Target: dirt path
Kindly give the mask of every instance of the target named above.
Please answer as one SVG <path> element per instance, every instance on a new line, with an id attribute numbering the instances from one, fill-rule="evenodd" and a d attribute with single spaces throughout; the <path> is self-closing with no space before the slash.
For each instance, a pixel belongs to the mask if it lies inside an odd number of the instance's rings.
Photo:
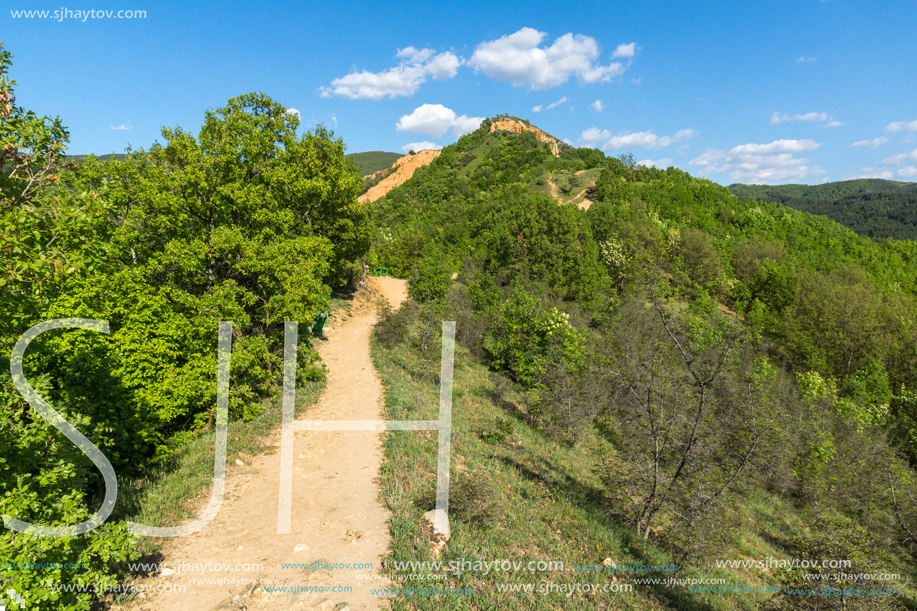
<path id="1" fill-rule="evenodd" d="M 231 609 L 266 610 L 313 609 L 362 611 L 389 608 L 385 598 L 371 594 L 370 589 L 389 585 L 381 576 L 381 559 L 389 545 L 387 521 L 390 514 L 381 502 L 376 481 L 382 459 L 380 433 L 368 431 L 312 431 L 295 433 L 291 534 L 277 535 L 277 522 L 280 462 L 280 428 L 269 439 L 272 450 L 241 466 L 230 466 L 223 505 L 214 521 L 198 533 L 169 541 L 163 551 L 163 565 L 172 569 L 144 581 L 143 586 L 173 590 L 141 595 L 130 608 L 139 611 L 171 611 Z M 308 420 L 382 420 L 382 387 L 373 368 L 369 352 L 369 337 L 377 315 L 368 298 L 360 296 L 353 305 L 352 316 L 325 330 L 328 340 L 317 347 L 328 369 L 327 386 L 317 405 L 307 411 Z M 397 307 L 405 298 L 404 281 L 388 278 L 370 278 L 370 285 Z M 362 569 L 327 568 L 332 563 L 373 565 Z M 281 563 L 298 563 L 301 568 L 284 568 Z"/>

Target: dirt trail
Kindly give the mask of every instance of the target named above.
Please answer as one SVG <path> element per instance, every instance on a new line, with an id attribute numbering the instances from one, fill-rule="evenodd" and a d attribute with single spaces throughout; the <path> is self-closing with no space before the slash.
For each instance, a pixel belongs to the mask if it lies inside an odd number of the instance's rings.
<path id="1" fill-rule="evenodd" d="M 371 594 L 370 588 L 384 588 L 389 582 L 380 578 L 381 560 L 389 545 L 387 521 L 390 514 L 381 501 L 376 481 L 383 456 L 379 431 L 312 431 L 295 433 L 291 534 L 276 534 L 280 464 L 280 427 L 268 441 L 273 450 L 241 466 L 229 465 L 226 492 L 220 512 L 211 524 L 196 534 L 168 541 L 163 551 L 163 565 L 172 569 L 143 581 L 143 586 L 173 590 L 144 594 L 129 608 L 140 611 L 325 609 L 339 611 L 346 606 L 355 611 L 389 608 L 385 598 Z M 377 315 L 369 297 L 361 296 L 353 304 L 352 316 L 326 328 L 327 341 L 317 347 L 328 370 L 327 385 L 317 405 L 306 410 L 309 420 L 383 420 L 382 388 L 369 356 L 369 337 Z M 389 278 L 370 278 L 370 285 L 397 307 L 406 298 L 405 281 Z M 319 563 L 370 563 L 369 569 L 283 568 L 280 563 Z M 317 586 L 351 588 L 350 592 L 293 591 Z M 250 583 L 257 580 L 271 592 Z M 229 568 L 214 570 L 217 563 Z"/>

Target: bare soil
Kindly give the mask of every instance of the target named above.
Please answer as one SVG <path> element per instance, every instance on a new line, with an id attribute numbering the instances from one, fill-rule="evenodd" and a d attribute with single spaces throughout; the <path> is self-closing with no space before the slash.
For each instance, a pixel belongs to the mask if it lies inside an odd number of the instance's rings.
<path id="1" fill-rule="evenodd" d="M 418 168 L 429 164 L 442 152 L 438 150 L 423 150 L 411 155 L 406 155 L 396 160 L 392 167 L 396 170 L 357 198 L 360 203 L 375 201 L 383 197 L 390 191 L 408 180 Z"/>

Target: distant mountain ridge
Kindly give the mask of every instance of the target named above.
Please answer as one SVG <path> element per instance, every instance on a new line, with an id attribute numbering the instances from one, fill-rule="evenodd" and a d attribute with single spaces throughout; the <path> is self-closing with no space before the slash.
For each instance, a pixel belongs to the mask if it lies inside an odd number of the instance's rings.
<path id="1" fill-rule="evenodd" d="M 777 186 L 734 184 L 728 187 L 732 193 L 741 198 L 780 203 L 795 209 L 817 215 L 824 215 L 852 229 L 859 234 L 876 239 L 888 238 L 917 240 L 917 183 L 913 183 L 878 179 L 857 179 L 816 185 L 781 185 Z"/>
<path id="2" fill-rule="evenodd" d="M 403 154 L 381 151 L 366 151 L 368 152 L 353 153 L 345 155 L 345 158 L 351 158 L 358 169 L 361 177 L 365 177 L 373 174 L 377 172 L 391 167 L 396 161 L 404 156 Z"/>

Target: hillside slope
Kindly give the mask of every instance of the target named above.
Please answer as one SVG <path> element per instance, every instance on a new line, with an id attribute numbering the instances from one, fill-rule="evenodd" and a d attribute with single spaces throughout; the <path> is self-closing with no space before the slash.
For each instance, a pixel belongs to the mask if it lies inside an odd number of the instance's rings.
<path id="1" fill-rule="evenodd" d="M 354 153 L 345 155 L 345 158 L 350 158 L 358 168 L 361 177 L 366 177 L 382 170 L 389 168 L 399 159 L 404 156 L 402 154 L 390 152 L 378 151 L 366 151 L 368 152 Z"/>
<path id="2" fill-rule="evenodd" d="M 734 184 L 729 187 L 730 191 L 738 197 L 770 202 L 777 202 L 798 210 L 818 215 L 824 215 L 852 229 L 859 234 L 873 238 L 917 239 L 917 183 L 910 183 L 877 179 L 859 179 L 818 185 L 785 185 L 775 186 Z"/>
<path id="3" fill-rule="evenodd" d="M 437 150 L 423 150 L 412 155 L 408 154 L 397 159 L 391 167 L 392 171 L 357 198 L 361 203 L 372 202 L 385 196 L 389 191 L 405 182 L 412 177 L 415 171 L 419 168 L 429 164 L 441 153 Z"/>
<path id="4" fill-rule="evenodd" d="M 735 591 L 655 586 L 632 576 L 615 576 L 619 583 L 634 584 L 636 599 L 607 606 L 589 596 L 519 599 L 504 588 L 545 578 L 464 573 L 449 585 L 487 591 L 486 607 L 514 609 L 594 608 L 721 609 L 917 609 L 912 583 L 917 567 L 908 532 L 917 532 L 917 352 L 917 242 L 890 240 L 876 243 L 835 222 L 775 203 L 738 199 L 728 189 L 675 168 L 649 168 L 590 149 L 563 149 L 558 156 L 533 131 L 492 129 L 498 117 L 445 149 L 436 160 L 370 206 L 377 232 L 367 261 L 415 282 L 417 301 L 388 318 L 376 333 L 391 365 L 387 389 L 399 397 L 397 418 L 427 418 L 431 400 L 407 399 L 419 386 L 432 394 L 439 320 L 455 320 L 461 357 L 475 364 L 456 385 L 463 436 L 455 442 L 456 462 L 469 472 L 456 477 L 456 518 L 447 558 L 475 556 L 484 547 L 495 557 L 557 559 L 573 564 L 678 564 L 678 575 L 722 586 L 771 588 L 733 597 Z M 390 442 L 386 474 L 402 511 L 413 515 L 393 526 L 394 555 L 400 560 L 426 560 L 420 514 L 430 508 L 430 478 L 414 467 L 423 450 L 406 437 Z M 740 562 L 769 558 L 845 558 L 859 574 L 876 575 L 878 566 L 901 575 L 901 581 L 869 578 L 883 598 L 823 600 L 808 587 L 862 587 L 841 572 L 758 571 Z M 579 195 L 574 178 L 595 176 L 588 210 L 557 202 Z M 565 582 L 592 581 L 571 573 Z"/>

